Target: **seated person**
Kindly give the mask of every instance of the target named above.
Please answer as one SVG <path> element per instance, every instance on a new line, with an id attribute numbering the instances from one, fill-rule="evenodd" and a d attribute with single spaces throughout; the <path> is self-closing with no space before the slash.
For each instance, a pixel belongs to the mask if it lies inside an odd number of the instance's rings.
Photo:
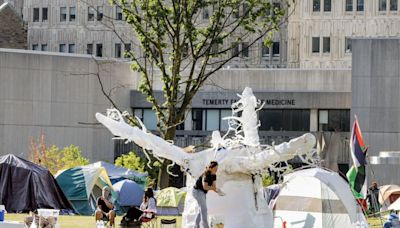
<path id="1" fill-rule="evenodd" d="M 104 186 L 102 190 L 102 196 L 100 196 L 97 200 L 97 208 L 95 213 L 96 221 L 101 220 L 105 217 L 109 220 L 110 224 L 110 227 L 113 227 L 114 225 L 115 216 L 116 214 L 114 210 L 114 205 L 111 198 L 110 188 L 108 186 Z"/>
<path id="2" fill-rule="evenodd" d="M 147 188 L 144 195 L 142 204 L 141 204 L 139 209 L 135 207 L 131 207 L 128 211 L 126 215 L 123 220 L 126 221 L 139 221 L 143 218 L 145 218 L 149 219 L 153 218 L 157 211 L 156 208 L 156 199 L 154 198 L 154 194 L 152 188 Z"/>
<path id="3" fill-rule="evenodd" d="M 391 211 L 386 222 L 385 222 L 383 227 L 386 228 L 400 228 L 400 223 L 399 218 L 396 212 L 395 211 Z"/>

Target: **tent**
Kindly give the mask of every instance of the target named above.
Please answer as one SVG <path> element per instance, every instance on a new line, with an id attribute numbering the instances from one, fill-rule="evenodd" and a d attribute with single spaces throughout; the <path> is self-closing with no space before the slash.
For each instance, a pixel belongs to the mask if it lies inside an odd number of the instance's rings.
<path id="1" fill-rule="evenodd" d="M 120 206 L 138 206 L 142 203 L 144 192 L 141 186 L 134 182 L 135 181 L 125 179 L 118 182 L 113 185 L 113 187 L 118 196 L 118 200 L 120 204 Z"/>
<path id="2" fill-rule="evenodd" d="M 101 195 L 103 186 L 109 186 L 111 190 L 112 198 L 115 203 L 117 210 L 119 205 L 117 199 L 117 195 L 114 191 L 111 183 L 106 171 L 104 167 L 96 167 L 88 165 L 89 166 L 82 166 L 59 171 L 56 176 L 56 179 L 62 190 L 68 199 L 72 204 L 75 210 L 78 214 L 85 215 L 93 215 L 96 208 L 96 199 Z"/>
<path id="3" fill-rule="evenodd" d="M 381 211 L 386 211 L 391 204 L 397 200 L 400 196 L 400 186 L 396 185 L 384 185 L 379 188 L 379 202 L 382 206 Z"/>
<path id="4" fill-rule="evenodd" d="M 396 211 L 400 210 L 400 199 L 399 197 L 396 201 L 391 204 L 390 205 L 388 208 L 390 210 L 398 210 Z"/>
<path id="5" fill-rule="evenodd" d="M 155 197 L 157 201 L 157 214 L 162 215 L 178 215 L 182 214 L 184 208 L 184 204 L 186 193 L 186 192 L 180 189 L 173 187 L 168 187 L 157 192 Z"/>
<path id="6" fill-rule="evenodd" d="M 63 193 L 61 189 L 50 172 L 45 168 L 23 159 L 11 154 L 0 157 L 0 204 L 5 205 L 5 209 L 9 212 L 32 211 L 39 208 L 64 209 L 72 209 L 72 206 Z"/>
<path id="7" fill-rule="evenodd" d="M 146 186 L 146 183 L 147 173 L 141 173 L 122 167 L 116 166 L 106 162 L 101 161 L 88 165 L 90 167 L 101 167 L 105 168 L 112 184 L 114 184 L 119 181 L 124 179 L 128 179 L 134 181 L 144 189 L 144 186 Z"/>
<path id="8" fill-rule="evenodd" d="M 329 171 L 319 168 L 312 168 L 294 172 L 285 176 L 283 185 L 277 198 L 274 205 L 274 218 L 275 226 L 279 226 L 285 220 L 288 227 L 319 227 L 321 228 L 328 227 L 332 228 L 337 227 L 341 228 L 346 227 L 368 227 L 368 223 L 351 191 L 348 183 L 335 172 Z"/>

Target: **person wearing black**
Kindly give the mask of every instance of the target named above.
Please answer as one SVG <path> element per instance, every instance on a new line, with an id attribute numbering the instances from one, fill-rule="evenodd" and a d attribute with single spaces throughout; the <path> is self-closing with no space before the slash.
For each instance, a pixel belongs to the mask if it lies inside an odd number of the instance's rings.
<path id="1" fill-rule="evenodd" d="M 193 196 L 198 203 L 200 210 L 196 217 L 195 224 L 195 228 L 199 228 L 201 223 L 203 226 L 203 228 L 209 228 L 208 221 L 207 207 L 206 200 L 206 195 L 208 191 L 212 190 L 218 193 L 219 191 L 216 186 L 216 173 L 218 169 L 218 163 L 215 161 L 211 161 L 208 167 L 204 173 L 198 178 L 195 184 L 193 191 Z"/>
<path id="2" fill-rule="evenodd" d="M 114 227 L 115 213 L 114 209 L 114 205 L 111 198 L 111 195 L 109 187 L 105 186 L 102 190 L 102 196 L 100 196 L 97 200 L 97 208 L 95 214 L 96 221 L 104 219 L 103 218 L 103 217 L 107 217 L 110 223 L 110 227 Z"/>
<path id="3" fill-rule="evenodd" d="M 370 206 L 371 214 L 372 212 L 373 216 L 377 216 L 376 215 L 375 213 L 379 212 L 380 208 L 380 207 L 378 199 L 379 195 L 379 190 L 377 182 L 374 181 L 370 187 L 369 187 L 367 195 L 367 198 L 369 202 Z"/>
<path id="4" fill-rule="evenodd" d="M 123 221 L 127 222 L 132 221 L 139 221 L 141 217 L 152 218 L 156 213 L 156 202 L 152 188 L 147 188 L 143 197 L 143 201 L 139 209 L 135 207 L 131 207 L 128 211 L 126 215 L 125 217 L 124 215 Z"/>

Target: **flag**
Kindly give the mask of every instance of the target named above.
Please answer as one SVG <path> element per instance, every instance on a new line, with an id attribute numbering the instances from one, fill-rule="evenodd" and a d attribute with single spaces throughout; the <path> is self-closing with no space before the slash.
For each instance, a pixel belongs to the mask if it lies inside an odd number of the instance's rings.
<path id="1" fill-rule="evenodd" d="M 358 120 L 356 117 L 354 122 L 351 134 L 350 141 L 350 150 L 353 162 L 353 165 L 346 175 L 349 181 L 350 186 L 353 193 L 356 199 L 365 199 L 367 194 L 366 171 L 366 158 L 367 148 L 362 137 L 361 131 L 359 127 Z"/>

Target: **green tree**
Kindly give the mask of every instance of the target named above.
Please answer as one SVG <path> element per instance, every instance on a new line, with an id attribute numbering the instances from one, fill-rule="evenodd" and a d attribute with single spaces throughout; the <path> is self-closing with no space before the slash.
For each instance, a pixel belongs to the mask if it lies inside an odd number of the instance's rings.
<path id="1" fill-rule="evenodd" d="M 156 114 L 158 122 L 157 127 L 162 137 L 167 140 L 174 139 L 177 125 L 181 124 L 184 120 L 193 98 L 207 79 L 234 58 L 241 57 L 243 52 L 248 52 L 250 47 L 262 40 L 265 45 L 270 45 L 273 32 L 277 30 L 283 22 L 291 0 L 280 0 L 278 5 L 269 0 L 164 0 L 110 0 L 111 4 L 123 9 L 124 20 L 129 24 L 136 35 L 136 39 L 141 50 L 137 52 L 133 49 L 125 54 L 132 60 L 132 69 L 141 75 L 140 91 L 146 96 Z M 159 178 L 161 188 L 168 186 L 168 175 L 164 171 L 169 163 L 163 162 Z M 153 85 L 162 82 L 163 99 L 156 98 Z"/>
<path id="2" fill-rule="evenodd" d="M 82 155 L 80 150 L 78 146 L 71 145 L 60 150 L 57 146 L 53 145 L 47 146 L 45 142 L 45 136 L 42 134 L 40 137 L 38 144 L 32 137 L 31 142 L 31 147 L 29 153 L 29 159 L 36 164 L 40 165 L 47 168 L 53 175 L 57 173 L 60 170 L 89 164 L 89 160 Z"/>
<path id="3" fill-rule="evenodd" d="M 143 173 L 143 172 L 147 172 L 148 173 L 148 177 L 147 182 L 149 186 L 151 186 L 155 187 L 154 182 L 157 177 L 159 170 L 161 164 L 157 161 L 154 161 L 152 165 L 152 169 L 150 169 L 147 165 L 145 160 L 140 157 L 136 155 L 136 153 L 132 151 L 127 154 L 124 154 L 118 157 L 115 161 L 115 165 L 137 171 Z"/>

